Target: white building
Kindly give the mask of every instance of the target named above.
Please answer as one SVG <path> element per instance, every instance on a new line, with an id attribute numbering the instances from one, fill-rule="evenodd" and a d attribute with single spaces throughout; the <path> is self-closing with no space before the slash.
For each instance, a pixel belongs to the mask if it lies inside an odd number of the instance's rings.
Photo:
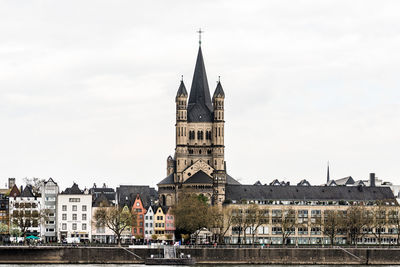
<path id="1" fill-rule="evenodd" d="M 21 235 L 28 236 L 32 235 L 36 236 L 41 237 L 43 233 L 41 231 L 41 197 L 36 196 L 33 194 L 31 186 L 27 185 L 23 190 L 21 189 L 22 193 L 20 195 L 12 197 L 11 195 L 9 198 L 9 205 L 10 223 L 13 228 L 17 228 L 21 233 Z"/>
<path id="2" fill-rule="evenodd" d="M 60 242 L 68 238 L 79 238 L 80 242 L 89 242 L 91 239 L 91 230 L 92 208 L 92 196 L 90 195 L 88 190 L 80 190 L 77 184 L 74 183 L 72 187 L 68 188 L 57 196 L 57 223 L 58 241 Z"/>
<path id="3" fill-rule="evenodd" d="M 43 221 L 42 225 L 43 241 L 47 243 L 50 242 L 56 242 L 57 240 L 56 223 L 57 225 L 56 218 L 57 196 L 59 192 L 59 188 L 52 178 L 49 178 L 48 181 L 44 181 L 41 185 L 40 189 L 42 198 L 42 206 L 41 204 L 42 211 L 44 211 L 46 215 Z"/>
<path id="4" fill-rule="evenodd" d="M 144 226 L 144 238 L 147 242 L 148 241 L 152 239 L 152 235 L 155 233 L 154 230 L 154 212 L 152 207 L 150 206 L 149 206 L 145 215 Z"/>

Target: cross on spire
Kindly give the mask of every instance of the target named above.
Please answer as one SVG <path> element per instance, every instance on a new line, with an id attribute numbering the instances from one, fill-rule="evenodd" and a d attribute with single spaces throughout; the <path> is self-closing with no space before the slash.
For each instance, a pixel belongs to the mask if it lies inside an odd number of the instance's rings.
<path id="1" fill-rule="evenodd" d="M 199 35 L 199 46 L 201 46 L 201 34 L 205 32 L 201 30 L 201 28 L 199 28 L 199 30 L 197 32 Z"/>

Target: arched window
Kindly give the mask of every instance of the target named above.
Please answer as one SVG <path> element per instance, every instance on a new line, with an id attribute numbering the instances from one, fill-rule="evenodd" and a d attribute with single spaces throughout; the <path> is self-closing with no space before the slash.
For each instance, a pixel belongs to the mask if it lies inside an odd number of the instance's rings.
<path id="1" fill-rule="evenodd" d="M 200 148 L 199 153 L 200 155 L 202 152 Z"/>

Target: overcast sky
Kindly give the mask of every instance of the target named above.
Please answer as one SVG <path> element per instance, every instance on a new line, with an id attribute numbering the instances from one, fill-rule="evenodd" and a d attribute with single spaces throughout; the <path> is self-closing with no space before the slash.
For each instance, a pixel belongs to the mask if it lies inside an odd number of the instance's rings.
<path id="1" fill-rule="evenodd" d="M 243 1 L 15 1 L 0 1 L 0 187 L 4 186 L 8 177 L 16 177 L 19 184 L 24 177 L 54 178 L 63 188 L 77 181 L 82 188 L 105 182 L 112 187 L 121 184 L 148 184 L 153 186 L 166 176 L 166 157 L 174 154 L 175 95 L 182 75 L 189 91 L 198 47 L 197 28 L 204 29 L 202 48 L 211 92 L 219 75 L 226 94 L 226 160 L 229 174 L 243 183 L 269 182 L 276 178 L 295 182 L 307 178 L 313 185 L 325 182 L 327 161 L 331 161 L 331 178 L 351 177 L 365 180 L 372 171 L 379 177 L 400 184 L 400 84 L 399 80 L 400 46 L 400 1 Z"/>

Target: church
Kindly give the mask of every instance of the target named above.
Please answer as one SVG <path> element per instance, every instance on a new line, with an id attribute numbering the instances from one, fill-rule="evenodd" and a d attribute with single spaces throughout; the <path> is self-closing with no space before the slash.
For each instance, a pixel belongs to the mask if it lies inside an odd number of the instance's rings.
<path id="1" fill-rule="evenodd" d="M 171 206 L 178 202 L 179 196 L 182 192 L 188 192 L 196 194 L 202 194 L 209 199 L 210 204 L 220 205 L 224 202 L 226 185 L 231 184 L 241 184 L 227 174 L 226 164 L 224 155 L 225 151 L 224 138 L 225 134 L 224 127 L 224 107 L 225 93 L 219 80 L 211 98 L 200 41 L 194 73 L 189 95 L 186 89 L 184 82 L 181 80 L 175 99 L 176 107 L 176 122 L 175 126 L 176 138 L 175 155 L 167 157 L 167 176 L 157 184 L 159 193 L 160 203 L 165 206 Z"/>

